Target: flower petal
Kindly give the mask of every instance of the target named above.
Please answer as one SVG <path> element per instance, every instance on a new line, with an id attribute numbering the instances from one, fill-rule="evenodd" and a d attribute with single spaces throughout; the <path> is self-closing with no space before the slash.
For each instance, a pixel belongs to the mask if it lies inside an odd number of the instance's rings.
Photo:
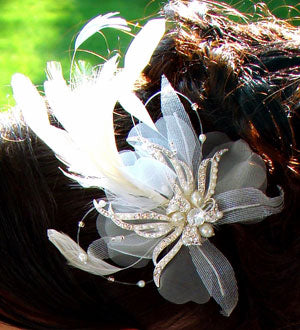
<path id="1" fill-rule="evenodd" d="M 201 246 L 190 246 L 189 251 L 198 274 L 209 293 L 222 308 L 222 312 L 225 316 L 229 316 L 236 305 L 238 300 L 238 290 L 234 272 L 229 262 L 223 254 L 213 245 L 206 239 Z"/>
<path id="2" fill-rule="evenodd" d="M 194 171 L 201 158 L 201 152 L 199 139 L 195 134 L 192 124 L 184 108 L 184 107 L 175 91 L 165 76 L 162 76 L 161 87 L 161 110 L 166 123 L 166 136 L 167 136 L 169 145 L 178 152 L 180 158 L 190 166 L 194 165 Z M 193 157 L 195 161 L 193 165 Z"/>
<path id="3" fill-rule="evenodd" d="M 252 188 L 244 188 L 225 192 L 215 196 L 216 201 L 220 209 L 223 213 L 223 217 L 217 223 L 218 225 L 234 223 L 238 222 L 250 224 L 259 222 L 268 216 L 281 212 L 283 208 L 284 200 L 284 196 L 282 190 L 280 195 L 272 198 L 267 196 L 260 190 Z"/>
<path id="4" fill-rule="evenodd" d="M 266 187 L 266 172 L 265 165 L 260 156 L 252 152 L 248 144 L 242 140 L 237 140 L 239 141 L 226 143 L 214 148 L 210 155 L 221 149 L 228 148 L 228 151 L 223 155 L 219 164 L 218 178 L 215 193 L 216 195 L 226 191 L 248 187 L 252 187 L 264 191 Z"/>
<path id="5" fill-rule="evenodd" d="M 177 254 L 166 267 L 163 272 L 160 279 L 160 286 L 158 289 L 159 293 L 166 299 L 171 302 L 178 304 L 183 304 L 192 301 L 201 304 L 206 302 L 211 298 L 201 279 L 196 272 L 195 267 L 192 261 L 187 247 L 183 246 Z"/>
<path id="6" fill-rule="evenodd" d="M 148 259 L 152 259 L 152 252 L 154 248 L 157 243 L 158 239 L 146 239 L 134 233 L 130 233 L 129 235 L 107 236 L 100 239 L 96 240 L 90 245 L 89 250 L 93 250 L 93 256 L 101 258 L 106 255 L 106 258 L 112 258 L 112 255 L 120 254 L 120 260 L 122 259 L 121 255 L 125 255 L 139 258 Z M 107 249 L 107 253 L 105 252 L 105 248 Z M 121 263 L 124 265 L 126 263 Z M 124 260 L 126 259 L 124 256 Z"/>
<path id="7" fill-rule="evenodd" d="M 145 123 L 140 123 L 134 126 L 130 131 L 127 138 L 127 142 L 135 148 L 136 150 L 139 149 L 138 152 L 143 154 L 143 151 L 139 148 L 140 142 L 135 141 L 133 140 L 137 137 L 142 137 L 146 139 L 150 142 L 164 147 L 165 148 L 169 149 L 170 147 L 168 143 L 167 137 L 166 124 L 165 120 L 161 117 L 155 124 L 157 130 L 154 130 L 147 125 L 143 124 Z"/>
<path id="8" fill-rule="evenodd" d="M 137 186 L 141 187 L 141 188 L 153 191 L 153 193 L 158 193 L 166 197 L 170 198 L 173 194 L 172 183 L 176 180 L 176 175 L 169 167 L 158 161 L 149 157 L 142 157 L 136 160 L 135 165 L 124 167 L 123 170 L 130 181 Z"/>

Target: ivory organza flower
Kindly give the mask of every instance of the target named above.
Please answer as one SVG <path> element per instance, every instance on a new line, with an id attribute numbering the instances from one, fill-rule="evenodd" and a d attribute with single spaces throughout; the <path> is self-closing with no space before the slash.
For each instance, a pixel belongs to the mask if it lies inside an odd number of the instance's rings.
<path id="1" fill-rule="evenodd" d="M 56 63 L 48 64 L 48 79 L 45 83 L 45 96 L 55 116 L 65 129 L 60 129 L 50 125 L 45 102 L 28 79 L 20 74 L 14 76 L 12 83 L 17 104 L 22 110 L 28 125 L 49 145 L 68 168 L 67 175 L 84 187 L 97 187 L 104 190 L 106 197 L 93 203 L 99 213 L 97 227 L 100 238 L 90 244 L 86 252 L 69 237 L 52 229 L 48 230 L 49 238 L 73 266 L 97 275 L 106 276 L 131 267 L 143 267 L 151 258 L 154 264 L 153 280 L 160 294 L 169 301 L 180 304 L 190 301 L 205 304 L 212 296 L 221 307 L 224 315 L 230 315 L 238 300 L 238 291 L 234 272 L 228 260 L 211 242 L 213 235 L 222 235 L 221 225 L 236 223 L 250 224 L 261 221 L 268 216 L 280 212 L 283 206 L 283 192 L 276 197 L 270 198 L 265 195 L 267 180 L 264 162 L 243 140 L 231 141 L 222 133 L 214 132 L 197 136 L 190 120 L 176 92 L 163 75 L 160 94 L 162 117 L 154 124 L 145 107 L 133 92 L 133 84 L 149 60 L 164 32 L 164 20 L 158 19 L 149 22 L 134 39 L 125 57 L 125 67 L 117 71 L 117 57 L 110 59 L 90 77 L 82 73 L 70 87 L 63 79 L 60 66 Z M 119 151 L 116 146 L 113 124 L 113 110 L 117 101 L 132 115 L 141 121 L 129 131 L 127 142 L 134 150 Z M 108 263 L 105 259 L 110 259 L 114 264 Z"/>

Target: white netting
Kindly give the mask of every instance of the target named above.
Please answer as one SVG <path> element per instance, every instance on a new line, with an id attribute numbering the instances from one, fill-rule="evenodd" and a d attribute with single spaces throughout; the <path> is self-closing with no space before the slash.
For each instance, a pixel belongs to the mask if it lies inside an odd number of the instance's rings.
<path id="1" fill-rule="evenodd" d="M 234 272 L 230 264 L 223 254 L 213 245 L 206 239 L 201 246 L 190 246 L 189 251 L 196 269 L 196 270 L 209 293 L 221 307 L 223 315 L 229 316 L 236 305 L 238 300 L 238 291 L 236 282 Z"/>
<path id="2" fill-rule="evenodd" d="M 206 302 L 210 299 L 210 295 L 205 287 L 202 280 L 197 273 L 194 265 L 188 251 L 188 248 L 182 247 L 181 249 L 171 262 L 169 263 L 162 274 L 160 281 L 160 286 L 158 290 L 163 297 L 168 300 L 174 303 L 181 304 L 191 301 L 201 304 Z"/>

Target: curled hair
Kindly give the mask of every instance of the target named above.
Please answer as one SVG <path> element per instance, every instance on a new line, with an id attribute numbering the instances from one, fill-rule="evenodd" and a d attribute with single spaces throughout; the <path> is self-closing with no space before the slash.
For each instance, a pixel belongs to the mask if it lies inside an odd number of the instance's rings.
<path id="1" fill-rule="evenodd" d="M 249 289 L 243 288 L 240 297 L 246 292 L 251 306 L 248 311 L 257 309 L 256 318 L 264 309 L 265 320 L 258 321 L 263 328 L 271 324 L 275 328 L 281 322 L 287 322 L 289 315 L 295 315 L 297 311 L 293 309 L 295 296 L 282 280 L 291 276 L 296 283 L 297 266 L 293 256 L 299 247 L 296 243 L 297 215 L 299 211 L 299 138 L 300 34 L 300 30 L 286 22 L 277 19 L 268 12 L 268 16 L 261 16 L 255 22 L 228 6 L 210 1 L 172 1 L 164 7 L 164 14 L 173 26 L 160 45 L 145 72 L 145 84 L 141 93 L 145 97 L 145 90 L 150 90 L 150 94 L 158 87 L 160 76 L 165 74 L 174 88 L 188 97 L 199 105 L 201 118 L 207 131 L 216 130 L 223 131 L 233 139 L 242 138 L 264 159 L 268 169 L 269 183 L 268 192 L 272 194 L 277 183 L 286 191 L 285 212 L 251 228 L 239 225 L 233 226 L 233 234 L 236 244 L 230 249 L 238 251 L 240 267 L 246 272 L 242 277 L 247 278 Z M 286 298 L 283 304 L 282 296 Z"/>
<path id="2" fill-rule="evenodd" d="M 252 147 L 265 158 L 271 172 L 278 168 L 286 173 L 286 177 L 299 178 L 299 139 L 297 131 L 299 124 L 299 98 L 300 56 L 299 58 L 300 34 L 299 29 L 273 16 L 261 17 L 255 22 L 251 22 L 248 17 L 225 5 L 207 1 L 171 1 L 164 9 L 164 14 L 174 26 L 163 40 L 145 74 L 152 84 L 158 83 L 161 74 L 165 74 L 175 88 L 199 104 L 201 117 L 206 119 L 208 130 L 212 129 L 224 131 L 233 138 L 241 137 L 249 142 Z"/>

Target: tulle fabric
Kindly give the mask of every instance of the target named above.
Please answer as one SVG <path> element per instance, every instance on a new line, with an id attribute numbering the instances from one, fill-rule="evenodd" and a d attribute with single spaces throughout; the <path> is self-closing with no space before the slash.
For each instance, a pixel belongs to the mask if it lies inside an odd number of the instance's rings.
<path id="1" fill-rule="evenodd" d="M 263 193 L 266 186 L 266 173 L 264 163 L 258 155 L 254 154 L 246 143 L 240 140 L 233 142 L 221 133 L 207 134 L 204 151 L 207 157 L 211 157 L 215 152 L 226 148 L 228 151 L 220 161 L 215 199 L 224 215 L 216 225 L 222 225 L 237 222 L 252 223 L 261 221 L 267 216 L 277 212 L 282 207 L 283 199 L 282 192 L 278 197 L 270 198 Z M 170 263 L 166 267 L 161 276 L 159 291 L 164 298 L 174 303 L 182 304 L 191 301 L 198 303 L 205 303 L 212 296 L 220 306 L 224 315 L 229 316 L 238 301 L 238 291 L 233 269 L 224 255 L 207 240 L 200 246 L 183 247 Z M 150 240 L 124 230 L 112 223 L 110 219 L 99 216 L 97 221 L 100 237 L 113 237 L 122 235 L 126 238 L 121 241 L 107 244 L 108 256 L 120 265 L 127 266 L 141 259 L 150 259 L 154 248 L 158 244 L 159 239 Z M 166 146 L 165 132 L 167 120 L 159 119 L 158 132 L 153 132 L 152 138 L 150 129 L 144 124 L 137 125 L 129 134 L 129 138 L 141 134 L 154 143 Z M 130 153 L 128 165 L 137 164 L 140 156 L 139 151 Z M 147 181 L 149 171 L 140 168 L 139 172 Z M 192 153 L 181 154 L 184 161 L 193 159 Z M 177 123 L 182 123 L 186 131 L 190 128 L 179 119 Z M 192 150 L 200 149 L 200 143 L 194 140 L 199 145 L 196 147 L 192 145 Z M 189 132 L 186 136 L 193 137 L 193 132 Z M 126 212 L 123 208 L 121 212 Z"/>

